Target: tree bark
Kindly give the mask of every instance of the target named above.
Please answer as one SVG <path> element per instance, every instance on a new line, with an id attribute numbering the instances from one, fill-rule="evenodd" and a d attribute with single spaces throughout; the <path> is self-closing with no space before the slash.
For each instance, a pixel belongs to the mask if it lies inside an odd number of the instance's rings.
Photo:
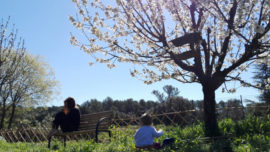
<path id="1" fill-rule="evenodd" d="M 6 115 L 6 106 L 4 102 L 3 104 L 3 105 L 2 109 L 3 107 L 2 112 L 2 116 L 0 124 L 0 129 L 3 129 L 4 125 L 4 119 Z"/>
<path id="2" fill-rule="evenodd" d="M 219 136 L 220 135 L 217 123 L 216 110 L 215 93 L 215 89 L 213 89 L 207 85 L 205 86 L 203 86 L 204 102 L 204 113 L 205 131 L 205 135 L 211 137 L 215 136 Z"/>
<path id="3" fill-rule="evenodd" d="M 12 110 L 11 115 L 9 120 L 8 129 L 10 129 L 12 124 L 15 113 L 16 105 L 14 102 L 12 105 Z"/>

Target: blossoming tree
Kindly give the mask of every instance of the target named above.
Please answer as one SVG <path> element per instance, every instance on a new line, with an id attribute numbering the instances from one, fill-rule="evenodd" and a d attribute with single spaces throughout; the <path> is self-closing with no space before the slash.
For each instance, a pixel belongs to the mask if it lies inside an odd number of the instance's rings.
<path id="1" fill-rule="evenodd" d="M 241 77 L 241 73 L 248 70 L 249 66 L 257 60 L 269 57 L 270 37 L 270 0 L 117 0 L 113 1 L 99 0 L 73 0 L 78 9 L 78 14 L 69 18 L 75 27 L 81 30 L 86 39 L 79 39 L 72 34 L 70 40 L 72 44 L 79 47 L 94 58 L 90 65 L 94 62 L 106 63 L 109 68 L 113 68 L 117 62 L 127 62 L 135 64 L 136 68 L 131 70 L 131 75 L 143 80 L 147 85 L 165 79 L 174 79 L 183 83 L 201 83 L 204 96 L 204 116 L 206 136 L 218 135 L 218 131 L 215 107 L 215 91 L 224 83 L 230 81 L 237 81 L 243 86 L 253 86 L 251 82 L 247 82 Z M 234 93 L 234 88 L 226 90 Z"/>

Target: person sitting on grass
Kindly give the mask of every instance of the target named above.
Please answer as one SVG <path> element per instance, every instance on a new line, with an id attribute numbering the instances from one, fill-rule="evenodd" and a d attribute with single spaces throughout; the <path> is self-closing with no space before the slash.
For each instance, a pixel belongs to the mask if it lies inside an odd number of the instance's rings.
<path id="1" fill-rule="evenodd" d="M 152 125 L 152 119 L 150 115 L 150 114 L 145 113 L 141 116 L 140 120 L 141 126 L 136 132 L 134 136 L 136 149 L 145 149 L 143 148 L 152 149 L 150 148 L 160 149 L 161 147 L 162 146 L 158 143 L 154 143 L 154 138 L 157 138 L 163 135 L 163 131 L 162 129 L 157 131 Z"/>
<path id="2" fill-rule="evenodd" d="M 58 129 L 60 125 L 62 132 L 66 132 L 77 131 L 79 127 L 80 121 L 80 112 L 78 108 L 77 109 L 75 101 L 72 97 L 68 97 L 68 98 L 64 100 L 64 109 L 56 114 L 55 118 L 52 123 L 52 129 L 49 133 L 48 136 L 49 138 L 60 131 Z"/>

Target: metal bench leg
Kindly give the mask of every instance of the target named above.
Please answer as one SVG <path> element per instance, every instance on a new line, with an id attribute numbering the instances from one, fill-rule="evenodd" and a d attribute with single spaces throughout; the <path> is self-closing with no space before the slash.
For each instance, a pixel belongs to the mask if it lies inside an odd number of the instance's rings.
<path id="1" fill-rule="evenodd" d="M 111 131 L 108 131 L 109 137 L 111 137 Z"/>
<path id="2" fill-rule="evenodd" d="M 98 131 L 96 131 L 96 140 L 95 140 L 97 144 L 98 140 Z"/>
<path id="3" fill-rule="evenodd" d="M 111 141 L 111 135 L 112 137 L 111 132 L 109 129 L 108 133 L 110 138 L 109 137 L 109 141 Z"/>
<path id="4" fill-rule="evenodd" d="M 64 136 L 64 147 L 66 147 L 66 136 Z"/>

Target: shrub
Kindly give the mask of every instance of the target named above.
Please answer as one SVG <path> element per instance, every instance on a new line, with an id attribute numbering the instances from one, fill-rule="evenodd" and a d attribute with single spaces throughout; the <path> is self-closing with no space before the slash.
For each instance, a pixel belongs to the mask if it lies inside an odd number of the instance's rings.
<path id="1" fill-rule="evenodd" d="M 229 119 L 224 119 L 219 122 L 218 125 L 222 135 L 224 136 L 227 135 L 231 134 L 235 134 L 235 123 L 232 119 L 228 118 Z"/>
<path id="2" fill-rule="evenodd" d="M 237 137 L 247 135 L 262 134 L 269 133 L 270 131 L 270 116 L 269 114 L 266 118 L 262 118 L 249 115 L 246 119 L 236 122 L 235 129 L 235 134 Z"/>

